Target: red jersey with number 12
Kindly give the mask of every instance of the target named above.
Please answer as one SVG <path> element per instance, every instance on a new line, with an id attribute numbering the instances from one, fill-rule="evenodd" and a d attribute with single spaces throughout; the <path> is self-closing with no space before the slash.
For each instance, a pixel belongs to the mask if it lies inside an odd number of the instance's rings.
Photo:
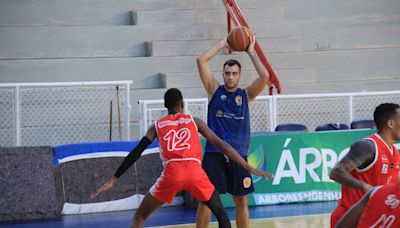
<path id="1" fill-rule="evenodd" d="M 189 192 L 200 202 L 207 202 L 211 197 L 215 189 L 204 170 L 201 168 L 202 149 L 198 133 L 198 129 L 191 115 L 178 113 L 174 115 L 168 115 L 156 121 L 155 126 L 157 133 L 161 152 L 160 156 L 163 162 L 164 169 L 161 175 L 153 186 L 149 190 L 150 194 L 155 198 L 163 202 L 172 203 L 175 195 L 180 191 L 185 190 Z"/>
<path id="2" fill-rule="evenodd" d="M 201 162 L 202 156 L 202 148 L 198 134 L 198 129 L 191 115 L 187 114 L 178 113 L 174 115 L 167 115 L 156 121 L 156 124 L 155 124 L 160 146 L 161 151 L 160 155 L 164 165 L 170 161 L 187 160 L 196 160 Z"/>

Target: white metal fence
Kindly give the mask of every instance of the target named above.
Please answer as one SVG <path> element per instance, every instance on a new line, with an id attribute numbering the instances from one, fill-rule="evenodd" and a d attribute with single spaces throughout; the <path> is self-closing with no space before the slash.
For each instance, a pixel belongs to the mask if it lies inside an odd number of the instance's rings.
<path id="1" fill-rule="evenodd" d="M 288 123 L 300 123 L 306 125 L 309 131 L 313 131 L 319 124 L 334 123 L 344 123 L 348 125 L 354 120 L 367 119 L 373 119 L 373 112 L 376 106 L 381 103 L 390 102 L 400 104 L 400 91 L 390 91 L 386 92 L 373 92 L 351 93 L 321 94 L 287 95 L 263 96 L 258 97 L 250 104 L 251 132 L 273 131 L 277 125 Z M 158 118 L 166 114 L 166 110 L 163 106 L 163 100 L 139 101 L 140 107 L 139 121 L 140 127 L 140 135 L 144 135 L 147 128 Z M 206 121 L 208 102 L 207 98 L 201 99 L 185 99 L 185 112 L 201 118 Z"/>
<path id="2" fill-rule="evenodd" d="M 116 140 L 129 140 L 130 134 L 130 87 L 131 81 L 112 81 L 108 82 L 88 82 L 66 83 L 34 83 L 0 84 L 0 146 L 22 146 L 55 145 L 84 142 Z"/>

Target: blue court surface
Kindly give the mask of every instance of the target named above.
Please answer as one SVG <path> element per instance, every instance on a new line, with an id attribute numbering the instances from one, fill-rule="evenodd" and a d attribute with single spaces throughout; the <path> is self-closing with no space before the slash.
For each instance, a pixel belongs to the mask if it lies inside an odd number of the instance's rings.
<path id="1" fill-rule="evenodd" d="M 87 228 L 92 227 L 103 228 L 109 228 L 128 227 L 135 210 L 129 210 L 127 211 L 101 213 L 63 216 L 61 219 L 53 220 L 41 220 L 17 222 L 0 223 L 0 227 L 11 228 L 16 227 L 29 228 L 44 227 L 42 228 L 61 227 L 78 227 Z M 326 202 L 300 203 L 265 206 L 255 206 L 249 207 L 250 211 L 250 216 L 252 220 L 273 219 L 297 218 L 306 217 L 312 215 L 325 215 L 331 213 L 338 203 L 335 201 L 330 201 Z M 163 227 L 167 226 L 172 227 L 184 224 L 194 228 L 196 209 L 183 206 L 176 206 L 174 207 L 162 207 L 155 211 L 148 219 L 145 224 L 145 227 Z M 235 220 L 235 213 L 234 208 L 227 208 L 228 213 L 231 220 Z M 211 221 L 215 221 L 214 216 Z"/>

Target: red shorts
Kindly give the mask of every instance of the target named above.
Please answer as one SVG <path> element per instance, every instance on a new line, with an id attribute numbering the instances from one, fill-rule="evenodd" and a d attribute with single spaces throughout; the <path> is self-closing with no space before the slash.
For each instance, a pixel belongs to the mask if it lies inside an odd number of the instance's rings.
<path id="1" fill-rule="evenodd" d="M 336 208 L 332 213 L 331 215 L 331 219 L 330 224 L 331 222 L 331 228 L 335 228 L 336 225 L 339 221 L 344 215 L 347 211 L 348 209 L 339 204 Z"/>
<path id="2" fill-rule="evenodd" d="M 152 196 L 161 201 L 168 203 L 172 203 L 175 195 L 180 191 L 185 190 L 191 193 L 194 198 L 200 202 L 205 202 L 209 200 L 215 188 L 202 168 L 200 162 L 191 160 L 189 161 L 172 161 L 167 163 L 161 175 L 157 180 L 155 184 L 151 187 L 149 191 Z"/>

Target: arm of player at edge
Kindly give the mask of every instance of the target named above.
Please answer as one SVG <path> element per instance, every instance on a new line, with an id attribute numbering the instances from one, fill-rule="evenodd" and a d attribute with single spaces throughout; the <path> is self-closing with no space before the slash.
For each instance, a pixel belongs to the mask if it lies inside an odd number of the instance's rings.
<path id="1" fill-rule="evenodd" d="M 221 139 L 208 127 L 204 121 L 198 118 L 194 117 L 195 122 L 198 127 L 199 132 L 208 140 L 214 145 L 224 154 L 230 159 L 234 161 L 254 175 L 259 176 L 261 176 L 267 179 L 269 178 L 273 178 L 274 176 L 272 173 L 264 172 L 254 168 L 248 164 L 234 148 L 227 143 Z"/>
<path id="2" fill-rule="evenodd" d="M 252 35 L 251 38 L 251 42 L 246 52 L 249 56 L 257 72 L 259 77 L 256 79 L 245 89 L 247 93 L 249 100 L 250 101 L 254 100 L 264 89 L 269 79 L 269 74 L 267 70 L 263 64 L 262 63 L 254 49 L 255 45 L 256 39 L 254 35 Z"/>
<path id="3" fill-rule="evenodd" d="M 133 149 L 131 151 L 125 159 L 124 159 L 119 167 L 115 173 L 110 179 L 110 180 L 95 191 L 95 192 L 91 193 L 91 198 L 93 199 L 97 197 L 98 195 L 111 189 L 122 174 L 139 159 L 142 153 L 152 142 L 156 137 L 156 132 L 154 124 L 147 130 L 146 134 L 141 140 L 137 146 Z"/>
<path id="4" fill-rule="evenodd" d="M 371 189 L 360 199 L 360 200 L 349 209 L 339 221 L 335 227 L 336 228 L 341 228 L 356 227 L 363 211 L 365 206 L 368 202 L 373 192 L 375 191 L 379 188 L 375 187 Z"/>
<path id="5" fill-rule="evenodd" d="M 351 146 L 349 151 L 334 167 L 329 175 L 331 179 L 341 184 L 344 184 L 351 187 L 362 190 L 366 192 L 373 186 L 363 181 L 356 179 L 349 173 L 362 165 L 365 165 L 369 161 L 373 160 L 375 155 L 375 148 L 373 144 L 370 140 L 363 139 L 356 142 Z"/>

